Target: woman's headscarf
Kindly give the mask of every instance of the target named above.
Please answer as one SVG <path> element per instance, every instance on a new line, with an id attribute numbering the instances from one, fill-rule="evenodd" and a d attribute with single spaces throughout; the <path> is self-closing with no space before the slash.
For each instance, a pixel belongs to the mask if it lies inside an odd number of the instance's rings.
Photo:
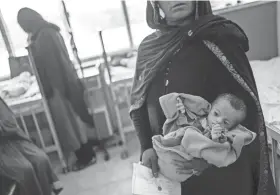
<path id="1" fill-rule="evenodd" d="M 147 1 L 146 17 L 147 23 L 152 29 L 157 29 L 157 31 L 148 36 L 143 40 L 138 49 L 138 53 L 135 77 L 134 78 L 134 83 L 132 88 L 131 101 L 131 111 L 140 108 L 145 100 L 146 96 L 147 89 L 158 71 L 164 68 L 164 65 L 168 59 L 178 51 L 186 38 L 195 36 L 195 29 L 201 29 L 202 26 L 210 26 L 219 22 L 225 21 L 225 19 L 217 16 L 212 15 L 212 11 L 211 6 L 209 1 L 195 1 L 194 21 L 184 26 L 170 26 L 165 23 L 162 19 L 160 15 L 160 11 L 159 6 L 157 1 Z"/>
<path id="2" fill-rule="evenodd" d="M 166 25 L 160 15 L 160 9 L 158 1 L 148 1 L 146 11 L 146 20 L 149 27 L 153 29 L 164 30 L 162 29 L 167 29 L 171 26 Z M 210 15 L 212 14 L 212 10 L 211 5 L 209 1 L 196 1 L 195 4 L 195 9 L 194 16 L 197 21 L 201 16 Z"/>
<path id="3" fill-rule="evenodd" d="M 36 11 L 29 8 L 23 8 L 18 11 L 17 19 L 18 23 L 25 32 L 30 34 L 34 34 L 40 30 L 42 28 L 47 26 L 51 26 L 56 29 L 59 30 L 59 27 L 54 24 L 48 22 L 37 12 Z"/>

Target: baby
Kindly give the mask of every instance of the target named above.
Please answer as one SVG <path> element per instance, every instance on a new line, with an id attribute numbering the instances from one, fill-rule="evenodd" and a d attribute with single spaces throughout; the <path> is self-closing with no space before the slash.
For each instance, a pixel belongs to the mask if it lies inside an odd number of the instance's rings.
<path id="1" fill-rule="evenodd" d="M 213 140 L 213 141 L 223 143 L 232 139 L 226 136 L 226 133 L 234 128 L 241 123 L 245 119 L 247 112 L 247 108 L 243 100 L 234 95 L 230 94 L 223 94 L 218 96 L 212 104 L 210 111 L 207 117 L 203 117 L 193 121 L 193 126 L 197 128 L 206 136 Z M 177 110 L 189 117 L 186 113 L 186 109 L 180 97 L 176 98 L 178 99 Z"/>
<path id="2" fill-rule="evenodd" d="M 256 134 L 239 124 L 245 119 L 247 112 L 247 108 L 243 100 L 231 94 L 223 94 L 218 96 L 215 101 L 211 104 L 201 97 L 187 94 L 170 93 L 160 98 L 161 107 L 167 119 L 163 127 L 163 132 L 164 136 L 160 135 L 153 136 L 153 145 L 158 157 L 158 163 L 162 174 L 168 178 L 175 181 L 182 182 L 197 173 L 183 175 L 177 174 L 175 165 L 171 165 L 174 158 L 189 160 L 196 158 L 202 158 L 210 164 L 220 167 L 225 167 L 235 162 L 239 156 L 243 147 L 251 143 L 255 138 Z"/>

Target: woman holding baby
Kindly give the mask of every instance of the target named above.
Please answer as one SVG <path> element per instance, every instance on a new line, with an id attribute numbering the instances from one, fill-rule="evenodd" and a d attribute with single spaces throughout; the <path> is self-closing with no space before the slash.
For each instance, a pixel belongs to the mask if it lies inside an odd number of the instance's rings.
<path id="1" fill-rule="evenodd" d="M 276 195 L 269 164 L 266 131 L 262 112 L 260 106 L 254 78 L 250 65 L 245 53 L 250 49 L 247 37 L 241 28 L 236 24 L 222 17 L 213 15 L 209 1 L 148 1 L 147 8 L 147 22 L 149 26 L 157 31 L 146 37 L 139 46 L 137 63 L 131 97 L 131 108 L 130 113 L 141 144 L 141 160 L 144 165 L 151 168 L 156 177 L 159 171 L 157 152 L 153 149 L 152 136 L 163 134 L 162 130 L 166 119 L 159 101 L 160 97 L 170 93 L 189 94 L 200 97 L 211 103 L 221 94 L 232 94 L 242 100 L 246 106 L 246 116 L 241 124 L 258 135 L 253 142 L 243 148 L 239 158 L 227 167 L 217 168 L 201 158 L 193 158 L 192 160 L 174 159 L 170 162 L 176 167 L 176 173 L 184 175 L 190 174 L 194 171 L 202 173 L 197 176 L 192 176 L 186 181 L 182 183 L 182 195 L 203 195 L 207 194 L 220 195 L 256 195 Z"/>

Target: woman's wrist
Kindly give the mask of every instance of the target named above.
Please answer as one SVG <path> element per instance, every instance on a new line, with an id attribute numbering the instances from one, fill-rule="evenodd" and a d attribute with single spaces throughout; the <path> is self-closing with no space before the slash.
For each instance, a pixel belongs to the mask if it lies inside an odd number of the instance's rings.
<path id="1" fill-rule="evenodd" d="M 152 149 L 153 148 L 152 144 L 150 145 L 141 146 L 141 150 L 142 152 L 140 153 L 144 154 L 142 153 L 149 149 Z"/>

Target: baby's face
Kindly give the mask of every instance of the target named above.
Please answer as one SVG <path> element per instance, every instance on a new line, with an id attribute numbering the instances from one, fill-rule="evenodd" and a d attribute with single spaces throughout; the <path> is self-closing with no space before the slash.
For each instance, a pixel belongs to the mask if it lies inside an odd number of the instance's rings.
<path id="1" fill-rule="evenodd" d="M 213 104 L 210 112 L 207 118 L 209 126 L 212 128 L 213 125 L 218 124 L 222 127 L 227 129 L 229 130 L 237 125 L 244 119 L 245 115 L 245 114 L 243 111 L 235 110 L 231 105 L 229 101 L 225 99 L 220 99 L 214 104 Z"/>

